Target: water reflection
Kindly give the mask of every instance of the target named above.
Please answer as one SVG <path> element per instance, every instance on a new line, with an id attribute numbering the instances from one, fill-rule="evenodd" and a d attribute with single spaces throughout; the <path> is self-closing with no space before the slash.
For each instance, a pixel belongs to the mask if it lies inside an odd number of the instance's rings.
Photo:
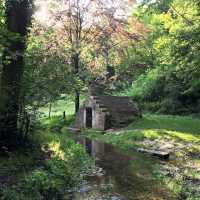
<path id="1" fill-rule="evenodd" d="M 94 176 L 88 177 L 87 183 L 83 185 L 79 192 L 75 194 L 73 199 L 78 200 L 126 200 L 124 199 L 131 200 L 157 200 L 172 199 L 166 189 L 158 182 L 154 178 L 153 173 L 153 167 L 156 161 L 156 159 L 146 157 L 145 155 L 135 152 L 126 153 L 110 145 L 105 144 L 90 140 L 79 136 L 75 136 L 76 141 L 84 146 L 86 150 L 91 156 L 95 158 L 96 165 L 100 171 Z"/>

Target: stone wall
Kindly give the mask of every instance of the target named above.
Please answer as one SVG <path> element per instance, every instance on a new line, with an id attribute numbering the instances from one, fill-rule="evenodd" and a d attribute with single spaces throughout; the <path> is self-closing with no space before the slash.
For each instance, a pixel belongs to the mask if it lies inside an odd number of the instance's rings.
<path id="1" fill-rule="evenodd" d="M 92 109 L 92 128 L 102 130 L 106 129 L 105 128 L 105 122 L 106 114 L 101 111 L 95 101 L 90 97 L 87 102 L 84 103 L 84 104 L 79 110 L 76 116 L 76 118 L 74 126 L 77 128 L 86 128 L 86 109 L 87 107 L 91 107 Z"/>
<path id="2" fill-rule="evenodd" d="M 84 111 L 85 109 L 83 105 L 82 108 L 81 106 L 77 114 L 76 115 L 75 121 L 74 124 L 75 129 L 76 128 L 80 128 L 80 129 L 85 127 L 84 122 Z"/>
<path id="3" fill-rule="evenodd" d="M 88 99 L 80 109 L 76 116 L 75 125 L 76 128 L 87 128 L 86 125 L 86 108 L 88 107 L 92 108 L 92 128 L 94 129 L 103 130 L 111 128 L 118 128 L 125 127 L 141 116 L 141 112 L 137 104 L 138 103 L 133 102 L 131 98 L 127 97 L 120 97 L 101 95 L 99 96 L 90 96 Z"/>

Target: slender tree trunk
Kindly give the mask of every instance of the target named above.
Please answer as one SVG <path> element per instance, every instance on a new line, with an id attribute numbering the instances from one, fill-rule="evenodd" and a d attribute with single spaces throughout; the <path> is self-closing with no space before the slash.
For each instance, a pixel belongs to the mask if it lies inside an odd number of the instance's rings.
<path id="1" fill-rule="evenodd" d="M 75 92 L 75 112 L 77 113 L 79 109 L 80 105 L 80 93 L 78 89 L 76 89 Z"/>
<path id="2" fill-rule="evenodd" d="M 48 116 L 50 120 L 51 116 L 52 104 L 50 102 L 49 107 L 49 115 Z"/>
<path id="3" fill-rule="evenodd" d="M 66 117 L 66 112 L 64 110 L 63 114 L 63 118 L 65 121 Z"/>
<path id="4" fill-rule="evenodd" d="M 7 28 L 9 32 L 7 40 L 7 45 L 5 48 L 3 58 L 3 68 L 0 83 L 0 145 L 9 146 L 17 145 L 19 141 L 18 132 L 18 127 L 17 127 L 19 107 L 20 103 L 19 99 L 20 95 L 21 82 L 23 74 L 24 66 L 24 59 L 23 59 L 25 47 L 25 37 L 27 33 L 27 27 L 30 22 L 31 11 L 31 7 L 30 0 L 6 0 L 6 18 Z"/>
<path id="5" fill-rule="evenodd" d="M 73 62 L 75 76 L 78 76 L 79 70 L 79 54 L 77 53 L 73 55 L 72 60 L 72 64 Z M 75 91 L 75 112 L 77 113 L 79 109 L 80 105 L 80 92 L 78 88 L 76 86 Z"/>

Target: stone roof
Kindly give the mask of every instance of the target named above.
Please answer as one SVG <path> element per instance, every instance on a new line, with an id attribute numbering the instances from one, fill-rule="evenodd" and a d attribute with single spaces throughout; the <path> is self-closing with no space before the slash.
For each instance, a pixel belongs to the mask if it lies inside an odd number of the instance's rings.
<path id="1" fill-rule="evenodd" d="M 129 112 L 134 112 L 138 111 L 138 107 L 136 103 L 134 103 L 133 99 L 130 97 L 125 96 L 127 97 L 105 95 L 100 95 L 96 96 L 93 96 L 94 100 L 103 107 L 105 107 L 108 111 L 112 113 L 115 112 L 126 112 L 131 113 Z"/>

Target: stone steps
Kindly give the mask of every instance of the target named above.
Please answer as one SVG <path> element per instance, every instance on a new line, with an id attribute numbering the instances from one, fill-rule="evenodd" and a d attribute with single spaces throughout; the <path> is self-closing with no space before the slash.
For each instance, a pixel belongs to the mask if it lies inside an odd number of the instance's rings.
<path id="1" fill-rule="evenodd" d="M 111 126 L 114 127 L 122 128 L 128 126 L 134 119 L 135 113 L 138 113 L 138 109 L 137 105 L 133 102 L 131 98 L 127 97 L 106 96 L 92 96 L 92 98 L 95 102 L 97 106 L 101 111 L 107 115 L 109 115 Z"/>
<path id="2" fill-rule="evenodd" d="M 101 105 L 98 107 L 103 108 L 108 108 L 108 110 L 110 110 L 114 112 L 120 112 L 127 111 L 125 112 L 129 111 L 130 113 L 134 113 L 133 109 L 133 105 L 128 103 L 127 102 L 127 98 L 123 98 L 117 97 L 120 98 L 116 101 L 117 98 L 116 97 L 112 99 L 112 98 L 108 98 L 111 100 L 107 101 L 109 100 L 105 99 L 109 97 L 93 96 L 92 98 L 95 100 L 96 104 Z M 122 105 L 123 103 L 123 107 Z"/>
<path id="3" fill-rule="evenodd" d="M 94 96 L 93 97 L 93 98 L 100 109 L 101 111 L 107 114 L 109 114 L 108 108 L 105 106 L 99 98 L 100 97 Z"/>
<path id="4" fill-rule="evenodd" d="M 132 111 L 133 106 L 131 105 L 133 104 L 129 103 L 131 104 L 127 103 L 127 98 L 120 98 L 116 101 L 117 98 L 108 98 L 111 100 L 107 100 L 107 98 L 103 98 L 99 96 L 93 96 L 93 98 L 96 102 L 98 104 L 105 105 L 103 106 L 110 108 L 108 109 L 123 111 L 123 110 L 127 111 L 128 110 Z M 122 105 L 123 103 L 123 107 Z"/>

